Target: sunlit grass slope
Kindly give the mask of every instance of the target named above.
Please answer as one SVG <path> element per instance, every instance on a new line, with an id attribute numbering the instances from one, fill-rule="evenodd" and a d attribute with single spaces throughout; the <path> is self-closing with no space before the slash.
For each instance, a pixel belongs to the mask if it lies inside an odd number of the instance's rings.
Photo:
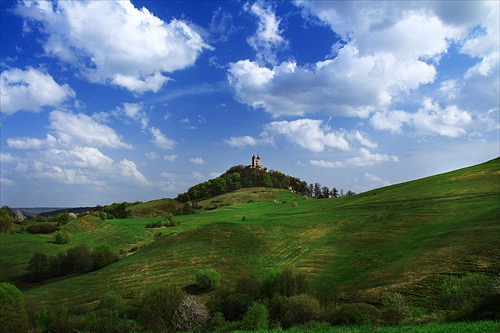
<path id="1" fill-rule="evenodd" d="M 500 273 L 500 241 L 500 158 L 487 163 L 440 175 L 370 191 L 356 196 L 321 200 L 309 199 L 284 191 L 274 191 L 272 200 L 231 205 L 195 215 L 175 217 L 182 224 L 178 227 L 166 229 L 170 234 L 117 263 L 99 271 L 50 284 L 28 291 L 26 300 L 41 303 L 91 304 L 107 291 L 114 290 L 133 301 L 149 289 L 165 283 L 175 283 L 185 286 L 194 283 L 196 270 L 210 266 L 221 272 L 225 284 L 233 284 L 238 276 L 247 273 L 262 275 L 270 268 L 287 265 L 306 271 L 313 287 L 326 289 L 359 290 L 366 299 L 376 300 L 382 290 L 395 290 L 403 293 L 419 305 L 432 307 L 436 290 L 445 275 L 471 272 Z"/>

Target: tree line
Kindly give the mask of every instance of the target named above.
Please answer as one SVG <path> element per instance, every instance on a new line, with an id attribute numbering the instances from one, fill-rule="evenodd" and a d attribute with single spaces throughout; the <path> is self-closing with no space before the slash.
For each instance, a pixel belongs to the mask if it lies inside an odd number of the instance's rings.
<path id="1" fill-rule="evenodd" d="M 197 201 L 207 199 L 211 197 L 230 192 L 243 188 L 256 187 L 270 187 L 291 190 L 318 198 L 326 198 L 339 196 L 343 196 L 343 190 L 339 193 L 335 187 L 331 191 L 328 187 L 322 186 L 318 183 L 310 184 L 295 177 L 283 174 L 279 171 L 273 170 L 268 171 L 260 168 L 253 168 L 248 166 L 238 165 L 231 168 L 219 177 L 200 183 L 189 188 L 187 192 L 178 195 L 176 200 L 183 203 L 190 201 Z M 354 195 L 354 192 L 348 191 L 345 195 Z"/>
<path id="2" fill-rule="evenodd" d="M 81 310 L 72 314 L 65 305 L 52 308 L 33 305 L 30 309 L 23 301 L 23 295 L 14 285 L 0 282 L 0 295 L 4 301 L 0 303 L 0 328 L 6 328 L 10 332 L 36 331 L 41 332 L 64 332 L 79 331 L 115 333 L 122 332 L 228 332 L 239 330 L 251 331 L 273 329 L 279 330 L 297 327 L 310 331 L 327 331 L 332 326 L 363 327 L 369 329 L 378 326 L 414 325 L 429 322 L 442 322 L 489 320 L 500 320 L 498 308 L 500 296 L 496 289 L 496 278 L 479 274 L 444 277 L 441 287 L 436 290 L 438 305 L 435 309 L 425 310 L 412 305 L 402 293 L 385 291 L 377 303 L 368 304 L 359 299 L 355 293 L 341 292 L 334 288 L 317 290 L 311 288 L 304 272 L 288 267 L 272 269 L 260 277 L 248 274 L 241 276 L 233 287 L 226 287 L 216 269 L 208 268 L 198 270 L 195 277 L 196 285 L 183 288 L 173 283 L 167 283 L 146 292 L 131 303 L 115 292 L 111 291 L 101 296 L 95 307 L 83 316 Z"/>
<path id="3" fill-rule="evenodd" d="M 79 245 L 69 249 L 67 252 L 62 252 L 49 256 L 41 252 L 35 252 L 28 263 L 25 276 L 25 280 L 32 283 L 42 281 L 47 279 L 60 277 L 76 273 L 85 273 L 103 268 L 119 260 L 119 254 L 111 250 L 111 248 L 106 242 L 94 248 L 90 248 L 85 245 Z"/>

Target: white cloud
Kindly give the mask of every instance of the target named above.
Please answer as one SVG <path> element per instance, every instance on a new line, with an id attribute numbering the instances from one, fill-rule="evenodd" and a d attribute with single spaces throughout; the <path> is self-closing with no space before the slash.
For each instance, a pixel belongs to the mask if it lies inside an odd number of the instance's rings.
<path id="1" fill-rule="evenodd" d="M 396 156 L 392 155 L 373 153 L 365 148 L 359 148 L 359 155 L 351 158 L 340 161 L 311 160 L 310 164 L 314 166 L 328 168 L 337 168 L 351 166 L 371 166 L 379 164 L 385 162 L 398 162 L 399 160 Z"/>
<path id="2" fill-rule="evenodd" d="M 163 158 L 164 160 L 169 161 L 175 161 L 178 157 L 178 155 L 165 155 Z"/>
<path id="3" fill-rule="evenodd" d="M 4 186 L 14 186 L 15 184 L 15 182 L 10 179 L 4 177 L 0 177 L 0 184 Z"/>
<path id="4" fill-rule="evenodd" d="M 195 157 L 190 159 L 190 162 L 194 164 L 203 165 L 205 162 L 202 157 Z"/>
<path id="5" fill-rule="evenodd" d="M 436 75 L 435 67 L 422 61 L 400 61 L 395 55 L 388 53 L 362 56 L 355 46 L 349 45 L 342 49 L 336 59 L 317 62 L 313 67 L 299 67 L 293 62 L 284 62 L 270 70 L 248 60 L 243 60 L 229 64 L 228 77 L 230 85 L 234 88 L 237 100 L 256 109 L 261 108 L 276 117 L 289 115 L 298 116 L 315 113 L 349 116 L 366 117 L 374 110 L 389 107 L 395 97 L 418 88 L 422 84 L 433 82 Z"/>
<path id="6" fill-rule="evenodd" d="M 19 161 L 21 159 L 17 157 L 12 155 L 9 153 L 0 153 L 0 162 L 3 163 L 14 163 Z"/>
<path id="7" fill-rule="evenodd" d="M 149 185 L 149 183 L 145 176 L 137 169 L 137 165 L 132 161 L 125 159 L 121 161 L 120 161 L 118 165 L 118 169 L 122 177 L 133 182 L 142 184 L 143 185 Z"/>
<path id="8" fill-rule="evenodd" d="M 224 143 L 230 147 L 235 147 L 242 148 L 248 146 L 253 146 L 257 145 L 258 142 L 259 141 L 250 136 L 241 136 L 239 137 L 232 137 L 228 139 L 223 139 Z"/>
<path id="9" fill-rule="evenodd" d="M 123 108 L 117 108 L 118 112 L 121 113 L 127 117 L 141 124 L 141 129 L 144 129 L 143 130 L 147 128 L 149 122 L 149 118 L 146 113 L 144 109 L 144 105 L 141 103 L 123 103 Z"/>
<path id="10" fill-rule="evenodd" d="M 176 142 L 168 138 L 158 129 L 154 127 L 150 127 L 150 133 L 152 134 L 153 138 L 152 142 L 157 148 L 162 149 L 173 149 L 176 143 Z"/>
<path id="11" fill-rule="evenodd" d="M 40 112 L 45 106 L 56 107 L 62 103 L 76 96 L 75 92 L 66 84 L 62 85 L 57 84 L 52 76 L 32 68 L 25 70 L 14 68 L 2 72 L 0 89 L 1 93 L 0 104 L 1 113 L 12 114 L 22 110 L 25 111 Z"/>
<path id="12" fill-rule="evenodd" d="M 276 15 L 270 6 L 265 7 L 262 3 L 257 2 L 250 6 L 247 2 L 244 8 L 259 18 L 257 33 L 246 40 L 252 48 L 257 52 L 257 59 L 261 62 L 265 62 L 273 64 L 277 64 L 277 59 L 275 53 L 280 48 L 286 47 L 288 43 L 281 35 L 282 32 L 279 28 L 281 20 Z"/>
<path id="13" fill-rule="evenodd" d="M 466 111 L 461 110 L 455 105 L 446 106 L 444 109 L 436 102 L 429 98 L 423 101 L 421 106 L 417 112 L 411 113 L 403 111 L 381 112 L 375 114 L 371 119 L 372 125 L 377 129 L 384 130 L 388 130 L 395 133 L 401 133 L 403 124 L 414 127 L 419 135 L 440 135 L 450 137 L 458 137 L 467 134 L 467 128 L 473 123 L 473 118 L 471 114 Z"/>
<path id="14" fill-rule="evenodd" d="M 33 28 L 39 28 L 47 36 L 43 43 L 44 49 L 47 54 L 69 63 L 80 69 L 82 75 L 92 82 L 105 84 L 110 83 L 137 93 L 148 91 L 157 92 L 168 79 L 161 73 L 168 73 L 192 66 L 204 49 L 211 49 L 193 27 L 181 20 L 176 20 L 166 23 L 151 13 L 145 8 L 138 9 L 129 1 L 62 1 L 55 3 L 26 1 L 15 8 L 18 14 L 34 22 Z"/>
<path id="15" fill-rule="evenodd" d="M 21 138 L 11 138 L 7 139 L 7 143 L 8 147 L 18 149 L 36 150 L 45 149 L 52 147 L 61 142 L 53 136 L 47 133 L 46 139 L 30 138 L 25 137 Z"/>
<path id="16" fill-rule="evenodd" d="M 293 121 L 278 121 L 269 123 L 264 126 L 265 135 L 273 138 L 276 137 L 282 137 L 287 141 L 296 144 L 300 147 L 308 149 L 314 152 L 319 152 L 324 151 L 325 147 L 342 149 L 343 150 L 349 150 L 350 148 L 349 144 L 345 137 L 346 133 L 339 131 L 332 131 L 330 127 L 322 125 L 322 120 L 304 119 L 300 119 Z"/>
<path id="17" fill-rule="evenodd" d="M 155 160 L 159 157 L 157 153 L 153 152 L 147 152 L 146 154 L 145 152 L 145 156 L 149 159 L 151 160 Z"/>
<path id="18" fill-rule="evenodd" d="M 392 183 L 388 181 L 369 173 L 365 173 L 364 176 L 364 181 L 367 182 L 368 182 L 367 187 L 370 188 L 374 188 L 382 186 L 388 186 L 392 184 Z"/>
<path id="19" fill-rule="evenodd" d="M 119 148 L 133 148 L 128 144 L 124 143 L 115 131 L 108 126 L 99 123 L 90 117 L 84 114 L 73 114 L 68 112 L 58 111 L 52 111 L 49 116 L 50 124 L 49 128 L 54 130 L 59 140 L 67 144 L 80 144 L 100 147 Z"/>

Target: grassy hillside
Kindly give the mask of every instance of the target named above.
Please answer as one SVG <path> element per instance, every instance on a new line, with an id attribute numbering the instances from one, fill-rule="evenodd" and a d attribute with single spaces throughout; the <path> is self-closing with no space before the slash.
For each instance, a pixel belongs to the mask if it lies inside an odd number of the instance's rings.
<path id="1" fill-rule="evenodd" d="M 163 229 L 168 235 L 141 250 L 102 270 L 45 285 L 26 292 L 27 300 L 41 304 L 55 304 L 92 305 L 105 291 L 114 290 L 133 301 L 149 289 L 168 282 L 174 282 L 184 286 L 194 283 L 195 273 L 200 268 L 213 267 L 221 273 L 225 283 L 232 284 L 239 275 L 246 273 L 261 275 L 271 268 L 285 264 L 306 271 L 312 286 L 324 290 L 359 290 L 366 299 L 376 301 L 380 292 L 388 289 L 402 292 L 417 304 L 432 308 L 436 289 L 446 275 L 470 272 L 500 273 L 500 192 L 500 158 L 480 165 L 440 175 L 370 191 L 356 196 L 321 200 L 309 199 L 281 190 L 274 190 L 270 201 L 250 202 L 244 198 L 243 203 L 226 206 L 199 214 L 175 217 L 182 224 L 177 228 Z M 237 195 L 252 197 L 259 189 L 251 189 Z M 125 220 L 123 224 L 135 224 L 134 220 Z"/>

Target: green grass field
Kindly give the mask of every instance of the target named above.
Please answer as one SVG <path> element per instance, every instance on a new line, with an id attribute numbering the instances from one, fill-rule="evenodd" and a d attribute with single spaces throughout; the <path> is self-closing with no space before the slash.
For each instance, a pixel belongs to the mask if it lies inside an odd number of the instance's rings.
<path id="1" fill-rule="evenodd" d="M 200 203 L 205 208 L 218 202 L 220 207 L 203 213 L 175 217 L 181 224 L 175 228 L 145 229 L 145 224 L 160 218 L 149 218 L 103 221 L 92 219 L 75 221 L 65 227 L 72 235 L 71 244 L 53 245 L 51 236 L 21 234 L 0 236 L 2 254 L 0 261 L 1 279 L 5 280 L 23 274 L 28 260 L 35 251 L 52 254 L 82 243 L 92 247 L 106 241 L 116 250 L 132 247 L 134 235 L 143 244 L 149 245 L 104 269 L 47 284 L 25 291 L 26 300 L 37 304 L 85 306 L 91 307 L 107 291 L 114 290 L 133 303 L 148 290 L 167 283 L 175 283 L 186 286 L 194 283 L 196 270 L 212 266 L 221 273 L 224 285 L 232 285 L 239 276 L 249 273 L 260 276 L 275 266 L 291 266 L 306 272 L 313 288 L 324 290 L 356 290 L 368 301 L 377 302 L 381 292 L 388 290 L 401 292 L 415 305 L 430 308 L 434 307 L 436 290 L 445 276 L 470 272 L 500 273 L 500 158 L 483 164 L 432 177 L 382 188 L 350 197 L 316 200 L 282 190 L 257 188 L 241 190 Z M 153 233 L 162 231 L 165 236 L 154 242 Z"/>

